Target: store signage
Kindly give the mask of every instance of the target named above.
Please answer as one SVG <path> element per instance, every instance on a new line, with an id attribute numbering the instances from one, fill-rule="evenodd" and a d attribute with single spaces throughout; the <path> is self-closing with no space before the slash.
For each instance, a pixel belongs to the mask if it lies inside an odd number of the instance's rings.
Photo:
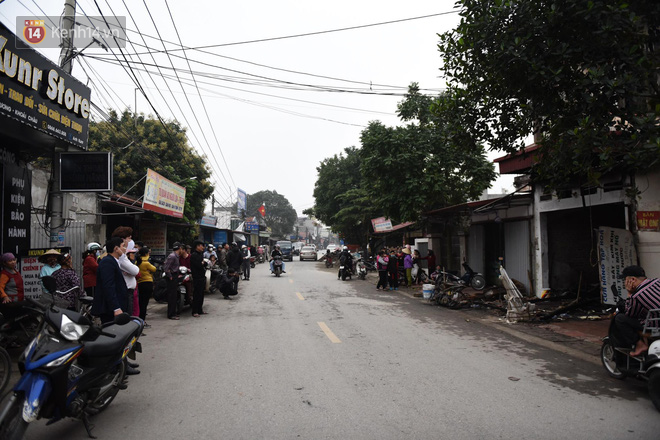
<path id="1" fill-rule="evenodd" d="M 245 222 L 244 227 L 246 232 L 258 232 L 259 230 L 259 224 L 256 222 Z"/>
<path id="2" fill-rule="evenodd" d="M 31 176 L 31 172 L 25 168 L 10 164 L 3 164 L 2 169 L 3 178 L 2 180 L 4 196 L 2 206 L 3 210 L 2 219 L 2 249 L 9 252 L 16 254 L 28 249 L 30 245 Z"/>
<path id="3" fill-rule="evenodd" d="M 111 191 L 113 188 L 112 157 L 112 153 L 108 152 L 64 152 L 60 154 L 59 168 L 60 166 L 60 191 L 71 192 L 96 192 Z"/>
<path id="4" fill-rule="evenodd" d="M 140 223 L 140 233 L 139 237 L 143 244 L 151 250 L 151 254 L 155 256 L 163 256 L 168 255 L 166 245 L 167 226 L 166 223 L 142 219 Z"/>
<path id="5" fill-rule="evenodd" d="M 12 118 L 43 132 L 83 149 L 87 149 L 89 115 L 90 111 L 90 89 L 37 52 L 32 49 L 14 35 L 4 24 L 0 23 L 0 115 Z"/>
<path id="6" fill-rule="evenodd" d="M 24 254 L 19 252 L 20 262 L 20 271 L 24 284 L 24 298 L 39 298 L 43 292 L 43 288 L 40 279 L 40 273 L 44 264 L 37 259 L 43 254 L 51 248 L 36 248 L 34 249 L 30 249 Z M 62 247 L 54 249 L 61 253 L 61 254 L 70 252 L 71 247 Z"/>
<path id="7" fill-rule="evenodd" d="M 632 233 L 628 230 L 605 227 L 601 227 L 598 231 L 599 254 L 600 266 L 601 299 L 603 304 L 608 304 L 615 305 L 621 299 L 627 299 L 628 293 L 624 285 L 624 281 L 617 278 L 626 266 L 638 264 L 634 246 Z"/>
<path id="8" fill-rule="evenodd" d="M 384 217 L 379 217 L 381 218 L 372 219 L 371 221 L 374 232 L 382 232 L 392 230 L 392 222 L 388 219 Z"/>
<path id="9" fill-rule="evenodd" d="M 178 185 L 165 178 L 151 169 L 148 168 L 142 208 L 148 210 L 182 219 L 185 202 L 186 188 Z"/>
<path id="10" fill-rule="evenodd" d="M 660 231 L 660 211 L 637 211 L 637 224 L 638 230 L 643 231 Z"/>
<path id="11" fill-rule="evenodd" d="M 218 218 L 214 216 L 203 216 L 201 220 L 200 221 L 200 225 L 203 226 L 216 227 Z"/>

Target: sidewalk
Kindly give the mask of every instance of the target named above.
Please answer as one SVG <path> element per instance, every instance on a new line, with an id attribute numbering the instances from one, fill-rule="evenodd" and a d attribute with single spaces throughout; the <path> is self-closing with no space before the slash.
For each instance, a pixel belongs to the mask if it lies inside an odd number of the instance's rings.
<path id="1" fill-rule="evenodd" d="M 600 350 L 603 337 L 607 336 L 610 321 L 607 316 L 595 317 L 580 316 L 584 319 L 570 316 L 546 321 L 537 320 L 529 322 L 507 323 L 504 312 L 484 307 L 457 310 L 456 313 L 464 313 L 470 319 L 497 330 L 518 338 L 580 359 L 600 366 Z M 418 285 L 408 289 L 399 289 L 398 292 L 412 299 L 423 301 L 429 301 L 420 297 L 421 290 Z"/>

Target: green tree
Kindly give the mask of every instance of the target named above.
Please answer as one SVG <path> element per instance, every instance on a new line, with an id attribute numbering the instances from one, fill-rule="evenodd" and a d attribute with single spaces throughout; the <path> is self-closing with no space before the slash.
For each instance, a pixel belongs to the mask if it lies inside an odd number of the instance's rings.
<path id="1" fill-rule="evenodd" d="M 421 213 L 427 210 L 460 203 L 479 197 L 495 177 L 493 165 L 486 159 L 484 147 L 464 136 L 462 130 L 456 130 L 447 111 L 441 119 L 438 114 L 431 112 L 433 98 L 420 94 L 417 84 L 413 82 L 405 99 L 398 106 L 398 115 L 407 125 L 396 127 L 388 127 L 379 122 L 372 122 L 361 134 L 360 166 L 362 177 L 369 184 L 364 186 L 369 201 L 377 212 L 397 222 L 418 220 Z M 438 103 L 445 98 L 439 97 Z"/>
<path id="2" fill-rule="evenodd" d="M 186 187 L 186 198 L 183 219 L 185 223 L 195 223 L 203 216 L 206 200 L 212 195 L 213 187 L 209 180 L 211 173 L 204 158 L 198 155 L 196 151 L 187 144 L 184 129 L 176 122 L 166 122 L 166 130 L 158 119 L 144 117 L 143 113 L 136 118 L 131 112 L 125 111 L 120 115 L 111 109 L 109 121 L 90 123 L 89 136 L 89 151 L 109 151 L 113 153 L 114 167 L 113 174 L 115 191 L 122 194 L 130 190 L 129 195 L 137 199 L 144 194 L 144 180 L 134 185 L 146 175 L 148 167 L 174 182 Z M 188 235 L 174 238 L 188 240 L 193 239 L 191 230 Z"/>
<path id="3" fill-rule="evenodd" d="M 440 36 L 439 46 L 449 86 L 446 98 L 437 102 L 434 111 L 441 119 L 450 116 L 456 132 L 463 129 L 469 141 L 488 144 L 491 149 L 513 152 L 523 147 L 524 138 L 534 132 L 541 134 L 539 161 L 534 171 L 537 178 L 556 189 L 576 180 L 592 184 L 597 183 L 602 174 L 614 170 L 625 172 L 649 170 L 660 163 L 660 105 L 659 44 L 660 1 L 591 0 L 587 1 L 531 0 L 526 1 L 500 0 L 485 2 L 481 0 L 459 0 L 462 19 L 457 28 Z"/>
<path id="4" fill-rule="evenodd" d="M 261 218 L 261 214 L 257 211 L 264 202 L 266 213 L 264 220 L 266 226 L 271 228 L 273 238 L 282 238 L 286 237 L 292 232 L 294 223 L 297 219 L 297 214 L 288 199 L 275 191 L 265 190 L 248 195 L 246 211 L 247 215 Z"/>
<path id="5" fill-rule="evenodd" d="M 374 212 L 362 183 L 362 178 L 359 172 L 361 161 L 358 150 L 354 147 L 345 148 L 344 153 L 323 160 L 317 168 L 318 178 L 315 184 L 314 192 L 315 204 L 313 208 L 306 210 L 302 213 L 315 217 L 331 228 L 335 232 L 342 234 L 346 242 L 354 244 L 366 244 L 370 226 L 370 219 L 375 217 Z"/>

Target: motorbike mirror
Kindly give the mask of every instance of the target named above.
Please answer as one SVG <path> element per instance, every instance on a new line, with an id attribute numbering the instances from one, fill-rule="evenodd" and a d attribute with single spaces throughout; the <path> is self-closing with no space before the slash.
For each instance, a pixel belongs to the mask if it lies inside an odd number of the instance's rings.
<path id="1" fill-rule="evenodd" d="M 118 325 L 124 325 L 131 321 L 131 318 L 129 314 L 124 312 L 116 316 L 114 322 Z"/>

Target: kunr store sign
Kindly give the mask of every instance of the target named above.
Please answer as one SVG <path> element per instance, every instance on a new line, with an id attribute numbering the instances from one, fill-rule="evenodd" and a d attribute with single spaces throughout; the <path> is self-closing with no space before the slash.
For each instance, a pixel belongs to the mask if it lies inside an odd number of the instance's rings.
<path id="1" fill-rule="evenodd" d="M 24 43 L 13 34 L 4 24 L 0 23 L 0 114 L 12 118 L 32 127 L 83 149 L 87 148 L 91 90 Z"/>

